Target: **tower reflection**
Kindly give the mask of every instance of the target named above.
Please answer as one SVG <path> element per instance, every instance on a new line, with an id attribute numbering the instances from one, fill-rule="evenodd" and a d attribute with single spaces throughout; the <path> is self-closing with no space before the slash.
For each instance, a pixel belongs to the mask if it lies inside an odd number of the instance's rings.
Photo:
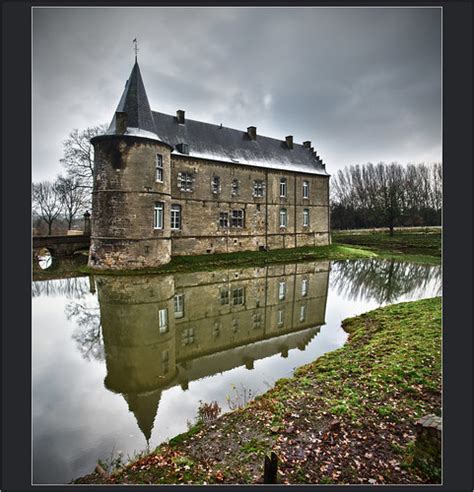
<path id="1" fill-rule="evenodd" d="M 275 265 L 259 268 L 232 269 L 206 272 L 148 276 L 97 276 L 96 280 L 107 372 L 104 385 L 110 390 L 122 394 L 146 439 L 150 439 L 162 391 L 179 384 L 186 391 L 190 382 L 241 366 L 253 370 L 254 361 L 280 353 L 284 358 L 293 347 L 303 350 L 325 322 L 326 305 L 330 264 L 326 262 Z"/>

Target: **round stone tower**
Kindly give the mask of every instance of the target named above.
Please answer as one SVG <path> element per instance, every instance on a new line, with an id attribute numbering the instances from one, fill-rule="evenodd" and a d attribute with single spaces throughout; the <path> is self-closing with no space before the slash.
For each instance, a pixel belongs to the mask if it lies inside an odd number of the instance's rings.
<path id="1" fill-rule="evenodd" d="M 138 64 L 136 61 L 107 133 L 91 139 L 95 151 L 91 228 L 91 245 L 89 255 L 89 266 L 98 269 L 109 269 L 124 270 L 159 266 L 171 260 L 170 214 L 170 156 L 172 147 L 161 140 L 157 133 Z"/>

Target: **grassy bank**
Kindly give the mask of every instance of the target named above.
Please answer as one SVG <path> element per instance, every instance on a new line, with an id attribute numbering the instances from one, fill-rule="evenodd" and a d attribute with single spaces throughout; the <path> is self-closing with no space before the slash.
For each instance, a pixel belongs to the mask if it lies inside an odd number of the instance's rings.
<path id="1" fill-rule="evenodd" d="M 100 274 L 117 275 L 169 274 L 169 273 L 213 270 L 219 268 L 246 267 L 302 261 L 321 260 L 340 260 L 375 257 L 377 254 L 365 248 L 361 248 L 340 244 L 334 244 L 326 246 L 293 248 L 267 251 L 246 251 L 231 253 L 185 256 L 175 256 L 169 263 L 157 268 L 147 268 L 138 270 L 116 271 L 100 271 Z M 88 274 L 98 273 L 98 271 L 87 267 L 81 267 L 80 272 Z"/>
<path id="2" fill-rule="evenodd" d="M 285 249 L 267 251 L 247 251 L 232 253 L 206 255 L 180 256 L 173 257 L 170 263 L 157 268 L 123 271 L 101 271 L 100 274 L 119 275 L 166 274 L 170 273 L 212 270 L 219 268 L 246 267 L 301 261 L 322 260 L 341 260 L 373 257 L 394 258 L 402 260 L 422 263 L 439 264 L 441 259 L 441 233 L 437 231 L 428 233 L 412 232 L 397 232 L 392 238 L 386 232 L 378 232 L 362 234 L 333 233 L 333 244 L 326 246 Z M 79 270 L 87 275 L 98 272 L 83 265 Z"/>
<path id="3" fill-rule="evenodd" d="M 385 307 L 344 321 L 343 326 L 350 336 L 348 342 L 342 347 L 297 370 L 292 378 L 279 380 L 273 389 L 257 398 L 245 407 L 205 423 L 200 421 L 186 433 L 176 437 L 152 452 L 117 470 L 109 476 L 93 474 L 77 479 L 75 483 L 261 483 L 264 454 L 272 450 L 279 456 L 279 483 L 432 483 L 440 480 L 436 471 L 419 470 L 412 464 L 415 420 L 428 413 L 440 414 L 441 392 L 441 298 L 435 298 Z"/>
<path id="4" fill-rule="evenodd" d="M 332 236 L 334 244 L 350 246 L 370 251 L 383 258 L 399 258 L 405 261 L 410 261 L 422 263 L 437 264 L 441 263 L 441 230 L 433 229 L 421 229 L 423 230 L 396 231 L 394 235 L 390 236 L 388 232 L 379 231 L 375 232 L 346 232 L 342 231 L 338 232 L 333 232 Z"/>

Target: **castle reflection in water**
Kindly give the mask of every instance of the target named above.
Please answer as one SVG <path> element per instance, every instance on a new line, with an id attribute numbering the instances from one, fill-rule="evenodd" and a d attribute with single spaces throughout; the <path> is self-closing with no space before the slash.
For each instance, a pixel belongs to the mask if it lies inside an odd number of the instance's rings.
<path id="1" fill-rule="evenodd" d="M 104 385 L 111 391 L 122 394 L 146 439 L 150 438 L 162 391 L 177 385 L 186 390 L 190 382 L 244 365 L 249 370 L 253 369 L 254 361 L 279 353 L 286 358 L 290 349 L 297 348 L 303 350 L 325 322 L 325 316 L 330 264 L 326 262 L 277 265 L 264 267 L 169 275 L 120 277 L 103 275 L 94 277 L 98 296 L 107 373 Z"/>

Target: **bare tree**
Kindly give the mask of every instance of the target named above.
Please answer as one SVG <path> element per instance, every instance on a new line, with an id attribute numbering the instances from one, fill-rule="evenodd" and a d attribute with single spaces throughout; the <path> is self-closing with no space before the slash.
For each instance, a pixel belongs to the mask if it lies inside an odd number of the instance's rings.
<path id="1" fill-rule="evenodd" d="M 63 142 L 64 152 L 64 156 L 60 161 L 65 168 L 67 177 L 71 178 L 82 187 L 90 191 L 92 190 L 94 169 L 94 150 L 92 145 L 89 140 L 97 135 L 105 133 L 107 129 L 107 125 L 100 125 L 89 127 L 81 131 L 74 129 L 69 135 L 68 139 Z"/>
<path id="2" fill-rule="evenodd" d="M 90 202 L 90 194 L 87 189 L 81 186 L 80 182 L 73 177 L 68 177 L 58 176 L 57 182 L 57 186 L 64 217 L 66 219 L 69 229 L 71 229 L 74 218 L 85 208 L 89 206 Z"/>
<path id="3" fill-rule="evenodd" d="M 62 210 L 62 204 L 59 195 L 57 182 L 44 181 L 39 183 L 33 183 L 33 192 L 32 196 L 33 200 L 33 204 L 39 217 L 48 225 L 48 235 L 51 235 L 52 231 L 52 225 L 60 215 Z"/>

